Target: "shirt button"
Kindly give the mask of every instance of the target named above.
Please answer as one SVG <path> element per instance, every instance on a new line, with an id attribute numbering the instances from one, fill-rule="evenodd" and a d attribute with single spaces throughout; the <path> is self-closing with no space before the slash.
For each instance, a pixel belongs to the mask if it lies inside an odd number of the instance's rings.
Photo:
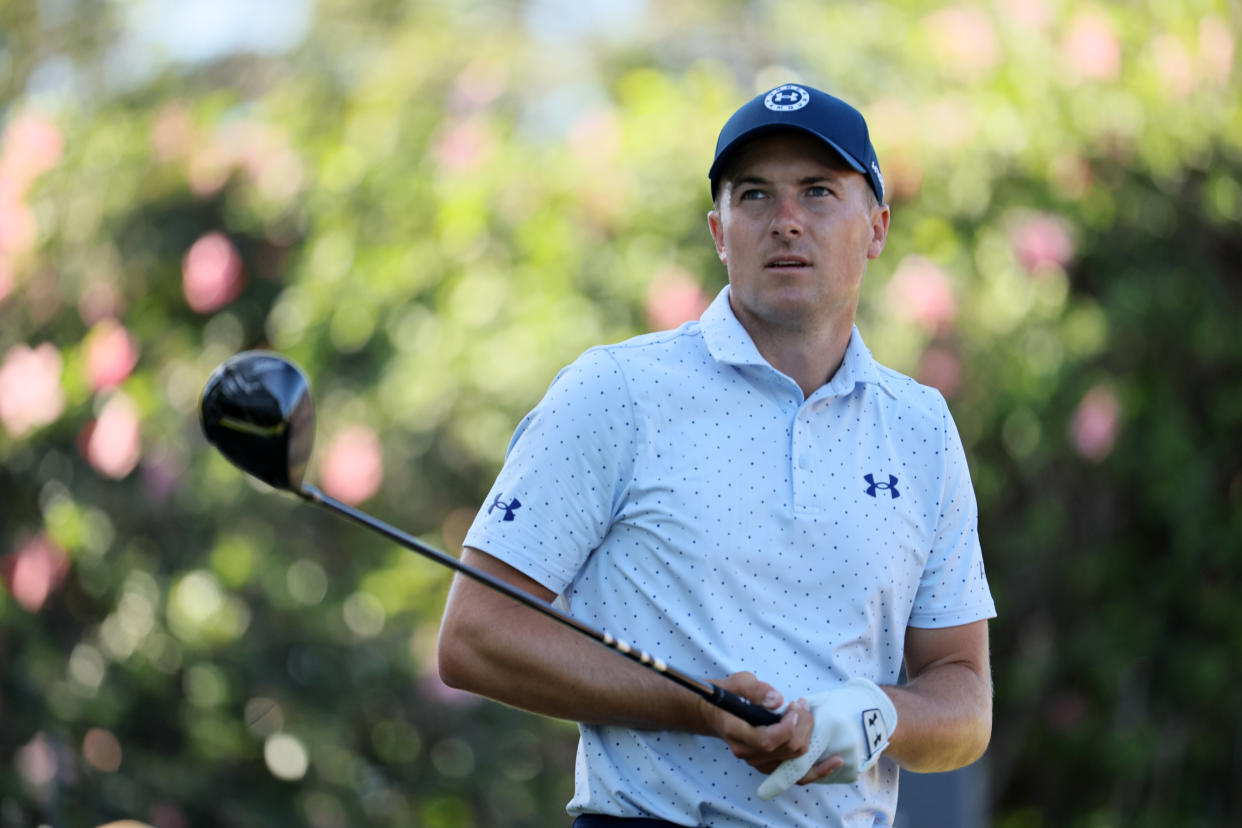
<path id="1" fill-rule="evenodd" d="M 809 458 L 805 455 L 804 455 L 798 459 L 798 467 L 803 470 L 809 469 L 811 464 Z"/>

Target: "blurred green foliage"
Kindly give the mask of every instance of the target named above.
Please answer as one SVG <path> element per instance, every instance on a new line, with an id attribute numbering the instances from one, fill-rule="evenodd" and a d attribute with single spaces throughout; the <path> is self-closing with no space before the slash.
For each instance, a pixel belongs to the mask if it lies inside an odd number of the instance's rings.
<path id="1" fill-rule="evenodd" d="M 134 3 L 0 2 L 0 557 L 0 825 L 92 825 L 127 816 L 168 828 L 192 825 L 542 825 L 563 823 L 575 742 L 574 728 L 450 692 L 434 675 L 434 639 L 449 575 L 350 526 L 251 484 L 203 443 L 196 419 L 197 395 L 210 369 L 236 350 L 269 346 L 297 359 L 313 380 L 320 447 L 310 476 L 444 548 L 456 548 L 501 459 L 511 430 L 561 366 L 587 347 L 686 319 L 724 283 L 705 228 L 707 168 L 718 127 L 742 99 L 797 78 L 857 101 L 869 118 L 893 203 L 893 232 L 867 283 L 859 325 L 880 360 L 944 389 L 962 431 L 979 495 L 985 552 L 1000 615 L 992 627 L 997 697 L 988 794 L 996 826 L 1208 826 L 1242 822 L 1242 699 L 1236 666 L 1242 623 L 1233 603 L 1242 585 L 1242 112 L 1237 63 L 1238 5 L 1210 0 L 1075 4 L 1054 0 L 939 3 L 703 2 L 318 2 L 306 38 L 285 55 L 234 54 L 199 63 L 125 50 Z"/>

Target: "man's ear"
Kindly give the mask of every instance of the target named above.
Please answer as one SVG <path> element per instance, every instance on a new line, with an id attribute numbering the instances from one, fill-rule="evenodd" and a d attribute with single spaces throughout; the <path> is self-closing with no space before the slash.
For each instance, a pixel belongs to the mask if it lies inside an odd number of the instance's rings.
<path id="1" fill-rule="evenodd" d="M 873 236 L 867 251 L 867 258 L 876 260 L 884 248 L 889 228 L 891 213 L 889 205 L 878 205 L 872 209 L 871 221 Z"/>
<path id="2" fill-rule="evenodd" d="M 724 243 L 723 223 L 721 215 L 719 210 L 714 208 L 707 214 L 709 229 L 713 238 L 719 260 L 727 267 L 727 254 Z"/>

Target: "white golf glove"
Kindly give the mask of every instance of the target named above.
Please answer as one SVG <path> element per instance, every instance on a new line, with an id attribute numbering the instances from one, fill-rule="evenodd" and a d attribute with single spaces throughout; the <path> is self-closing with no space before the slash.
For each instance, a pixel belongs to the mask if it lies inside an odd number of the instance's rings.
<path id="1" fill-rule="evenodd" d="M 809 696 L 807 700 L 815 720 L 810 744 L 804 755 L 783 762 L 759 787 L 758 794 L 763 800 L 769 800 L 785 791 L 805 775 L 815 763 L 834 755 L 840 755 L 846 763 L 830 776 L 816 781 L 823 783 L 850 783 L 875 765 L 886 746 L 897 723 L 897 713 L 889 697 L 873 682 L 862 678 L 853 678 L 840 687 Z"/>

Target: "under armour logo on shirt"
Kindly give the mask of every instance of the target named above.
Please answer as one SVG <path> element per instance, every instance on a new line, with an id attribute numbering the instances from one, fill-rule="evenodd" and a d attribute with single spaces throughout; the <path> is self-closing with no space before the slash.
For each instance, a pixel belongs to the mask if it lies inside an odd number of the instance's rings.
<path id="1" fill-rule="evenodd" d="M 505 521 L 513 521 L 515 518 L 514 511 L 522 506 L 519 500 L 515 497 L 508 503 L 502 502 L 502 495 L 498 494 L 490 506 L 488 510 L 489 515 L 497 508 L 503 509 L 505 513 L 503 519 Z"/>
<path id="2" fill-rule="evenodd" d="M 898 498 L 900 495 L 896 487 L 898 482 L 898 478 L 890 473 L 888 483 L 877 483 L 871 473 L 864 475 L 864 479 L 869 485 L 866 490 L 866 494 L 872 497 L 877 497 L 876 490 L 888 491 L 891 495 L 892 500 Z"/>

